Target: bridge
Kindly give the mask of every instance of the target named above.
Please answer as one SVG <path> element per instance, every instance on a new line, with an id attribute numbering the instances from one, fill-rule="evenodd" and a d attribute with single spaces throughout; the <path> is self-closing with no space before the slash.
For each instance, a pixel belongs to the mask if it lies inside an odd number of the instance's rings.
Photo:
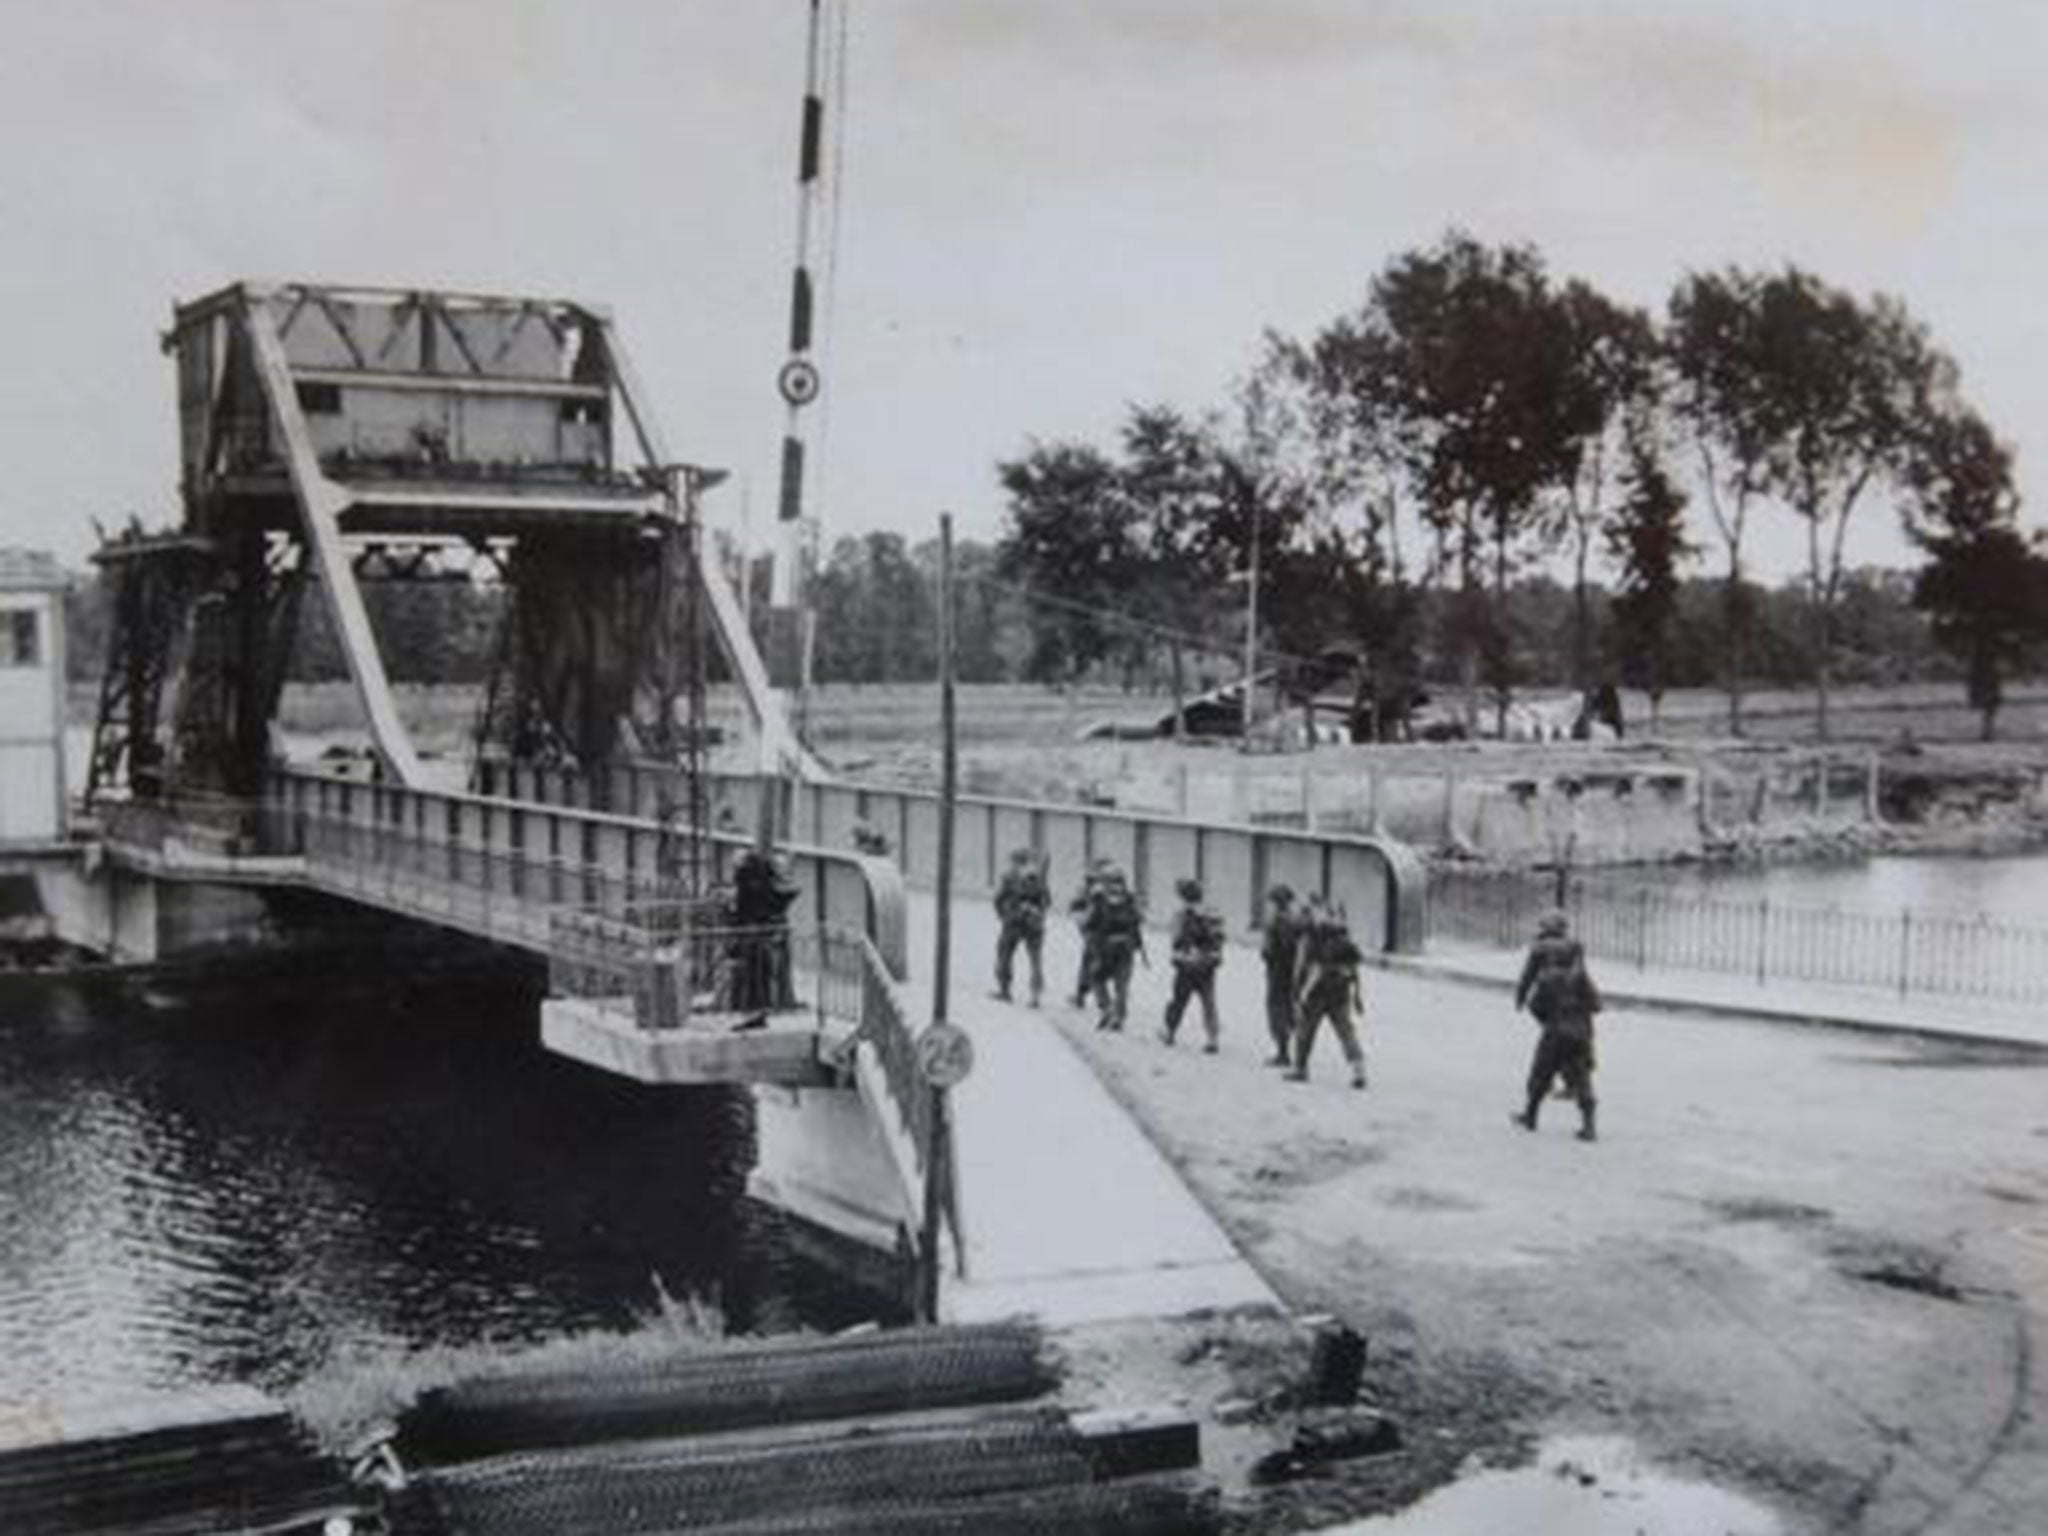
<path id="1" fill-rule="evenodd" d="M 933 1005 L 910 964 L 923 897 L 936 878 L 938 806 L 928 794 L 834 783 L 795 737 L 782 705 L 790 677 L 770 676 L 718 563 L 706 558 L 701 500 L 720 472 L 671 459 L 614 322 L 601 308 L 568 300 L 243 283 L 176 308 L 166 346 L 178 371 L 183 518 L 173 530 L 128 529 L 100 551 L 115 606 L 83 811 L 33 868 L 58 929 L 113 958 L 143 962 L 271 937 L 282 892 L 466 935 L 546 964 L 540 1043 L 593 1068 L 652 1085 L 751 1087 L 759 1113 L 758 1194 L 914 1274 L 924 1310 L 962 1318 L 1025 1310 L 1063 1319 L 1272 1301 L 1263 1284 L 1042 1018 L 964 1019 L 982 1065 L 962 1082 L 931 1056 Z M 1010 847 L 1035 846 L 1067 872 L 1107 853 L 1160 899 L 1183 874 L 1203 877 L 1234 922 L 1252 923 L 1271 880 L 1342 899 L 1369 941 L 1400 949 L 1420 940 L 1420 881 L 1395 845 L 1071 807 L 971 799 L 959 803 L 954 883 L 969 900 L 989 894 Z M 420 580 L 466 580 L 495 594 L 500 628 L 484 704 L 464 761 L 435 761 L 415 746 L 400 715 L 367 588 Z M 322 601 L 371 744 L 370 758 L 291 762 L 275 723 L 307 593 Z M 765 923 L 733 897 L 750 873 L 786 885 Z M 848 846 L 860 820 L 889 833 L 896 857 L 871 857 Z M 713 688 L 740 703 L 729 730 L 708 713 Z"/>

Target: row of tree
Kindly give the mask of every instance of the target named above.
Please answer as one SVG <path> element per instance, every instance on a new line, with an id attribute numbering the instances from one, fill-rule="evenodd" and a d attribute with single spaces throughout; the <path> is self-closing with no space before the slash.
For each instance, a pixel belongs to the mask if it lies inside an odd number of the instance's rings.
<path id="1" fill-rule="evenodd" d="M 1868 504 L 1889 503 L 1928 558 L 1912 592 L 1938 642 L 1959 657 L 1990 731 L 2004 677 L 2048 638 L 2048 558 L 2020 529 L 2010 453 L 1961 394 L 1956 366 L 1897 300 L 1855 298 L 1796 268 L 1687 274 L 1658 317 L 1616 302 L 1581 280 L 1555 281 L 1531 246 L 1489 246 L 1454 232 L 1433 247 L 1396 256 L 1371 282 L 1365 302 L 1305 338 L 1268 335 L 1259 364 L 1225 407 L 1197 421 L 1163 408 L 1133 408 L 1112 451 L 1081 442 L 1037 442 L 998 469 L 1009 512 L 996 570 L 1015 583 L 1079 600 L 1061 620 L 1036 622 L 1026 668 L 1035 677 L 1069 676 L 1141 646 L 1144 631 L 1100 615 L 1110 611 L 1218 642 L 1240 621 L 1244 577 L 1254 566 L 1272 640 L 1298 654 L 1342 644 L 1362 652 L 1394 691 L 1427 674 L 1489 688 L 1503 711 L 1514 685 L 1539 674 L 1509 597 L 1533 569 L 1570 570 L 1572 683 L 1614 677 L 1657 693 L 1693 668 L 1678 657 L 1686 567 L 1713 547 L 1721 595 L 1714 643 L 1733 731 L 1741 732 L 1744 685 L 1783 663 L 1763 664 L 1759 609 L 1746 561 L 1759 518 L 1792 518 L 1804 538 L 1805 667 L 1826 736 L 1830 688 L 1844 658 L 1844 611 L 1856 588 L 1849 529 Z M 1613 601 L 1597 601 L 1596 562 L 1613 570 Z"/>
<path id="2" fill-rule="evenodd" d="M 1171 689 L 1174 650 L 1182 652 L 1183 684 L 1192 691 L 1235 679 L 1242 662 L 1242 586 L 1222 598 L 1193 595 L 1184 614 L 1155 602 L 1159 623 L 1133 615 L 1144 611 L 1111 589 L 1096 603 L 1014 583 L 996 575 L 1005 547 L 956 540 L 958 675 L 967 682 L 1094 680 L 1153 693 Z M 909 544 L 898 534 L 881 532 L 837 540 L 819 573 L 815 676 L 827 685 L 931 681 L 937 673 L 937 540 Z M 1913 575 L 1867 566 L 1845 574 L 1834 620 L 1836 671 L 1841 680 L 1862 685 L 1955 679 L 1961 670 L 1937 645 L 1928 617 L 1915 606 Z M 1564 687 L 1578 664 L 1575 635 L 1581 604 L 1595 635 L 1624 634 L 1631 595 L 1593 579 L 1580 591 L 1538 571 L 1511 581 L 1500 610 L 1521 686 Z M 1816 679 L 1811 601 L 1803 580 L 1769 588 L 1745 583 L 1742 598 L 1750 623 L 1749 682 L 1771 689 L 1812 688 Z M 1723 582 L 1692 575 L 1674 583 L 1663 629 L 1663 676 L 1670 687 L 1712 687 L 1722 680 Z M 1443 628 L 1456 593 L 1421 588 L 1410 594 L 1424 633 Z M 1260 623 L 1276 640 L 1276 654 L 1307 659 L 1308 652 L 1279 650 L 1277 637 L 1304 631 L 1291 603 Z M 1312 630 L 1308 636 L 1343 643 L 1343 631 Z M 1066 663 L 1077 654 L 1090 658 L 1077 672 Z"/>

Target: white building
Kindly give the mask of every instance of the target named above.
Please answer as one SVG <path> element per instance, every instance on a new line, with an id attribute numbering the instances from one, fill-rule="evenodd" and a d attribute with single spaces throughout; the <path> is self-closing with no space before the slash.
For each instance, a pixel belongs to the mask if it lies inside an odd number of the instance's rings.
<path id="1" fill-rule="evenodd" d="M 0 547 L 0 843 L 47 842 L 66 832 L 67 784 L 64 756 L 65 684 L 63 611 L 65 580 L 54 558 L 43 552 Z"/>

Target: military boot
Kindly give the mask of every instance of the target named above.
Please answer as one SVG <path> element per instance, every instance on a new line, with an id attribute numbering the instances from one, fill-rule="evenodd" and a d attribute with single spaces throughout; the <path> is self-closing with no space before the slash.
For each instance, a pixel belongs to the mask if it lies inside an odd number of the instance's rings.
<path id="1" fill-rule="evenodd" d="M 1577 1134 L 1579 1140 L 1587 1142 L 1597 1141 L 1596 1116 L 1596 1104 L 1588 1098 L 1581 1103 L 1582 1126 Z"/>

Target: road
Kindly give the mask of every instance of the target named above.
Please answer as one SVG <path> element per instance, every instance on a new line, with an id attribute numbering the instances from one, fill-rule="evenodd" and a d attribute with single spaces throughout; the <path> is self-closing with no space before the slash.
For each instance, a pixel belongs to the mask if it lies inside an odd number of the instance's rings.
<path id="1" fill-rule="evenodd" d="M 1557 1104 L 1535 1136 L 1509 1125 L 1533 1031 L 1500 994 L 1423 977 L 1368 973 L 1370 1091 L 1352 1092 L 1333 1053 L 1301 1087 L 1265 1067 L 1256 954 L 1239 943 L 1225 962 L 1223 1053 L 1200 1055 L 1192 1026 L 1172 1050 L 1156 1038 L 1162 975 L 1140 973 L 1131 1031 L 1108 1037 L 1062 1006 L 1061 1024 L 1287 1302 L 1344 1316 L 1373 1338 L 1376 1388 L 1410 1426 L 1411 1464 L 1448 1472 L 1466 1451 L 1498 1452 L 1550 1431 L 1622 1433 L 1670 1464 L 1757 1495 L 1785 1512 L 1790 1530 L 1962 1535 L 2048 1528 L 2048 1366 L 2035 1359 L 2048 1335 L 2048 1057 L 1637 1008 L 1603 1014 L 1600 1041 L 1601 1143 L 1579 1144 L 1570 1105 Z M 970 903 L 957 923 L 960 986 L 975 987 L 993 919 Z M 1071 982 L 1075 949 L 1063 924 L 1051 945 L 1052 994 Z"/>

